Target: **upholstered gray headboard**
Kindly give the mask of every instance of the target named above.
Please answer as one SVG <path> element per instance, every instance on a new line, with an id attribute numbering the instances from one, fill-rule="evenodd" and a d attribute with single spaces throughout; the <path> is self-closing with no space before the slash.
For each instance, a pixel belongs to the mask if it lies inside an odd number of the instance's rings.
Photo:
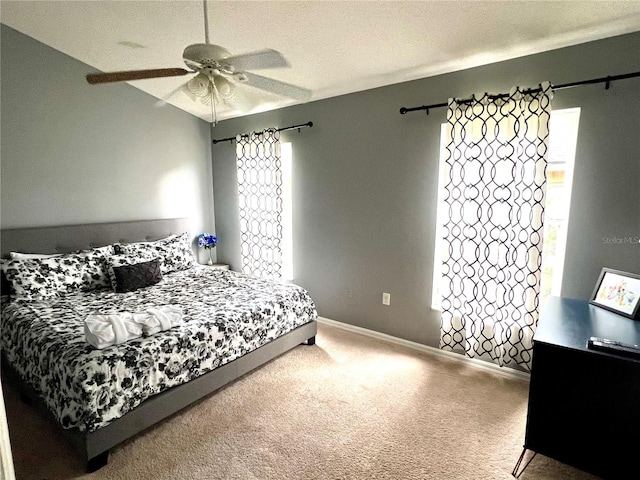
<path id="1" fill-rule="evenodd" d="M 47 254 L 64 253 L 117 243 L 124 243 L 157 240 L 173 234 L 178 234 L 191 231 L 189 218 L 166 219 L 102 223 L 62 226 L 9 229 L 0 231 L 0 253 L 3 258 L 8 258 L 11 251 L 27 253 L 40 253 Z M 6 282 L 3 274 L 2 283 L 2 293 L 6 292 Z"/>

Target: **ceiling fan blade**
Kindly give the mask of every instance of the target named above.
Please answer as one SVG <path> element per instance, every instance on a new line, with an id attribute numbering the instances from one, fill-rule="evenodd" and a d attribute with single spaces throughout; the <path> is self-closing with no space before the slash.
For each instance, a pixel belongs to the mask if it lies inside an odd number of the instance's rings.
<path id="1" fill-rule="evenodd" d="M 89 74 L 86 76 L 88 83 L 93 84 L 127 81 L 145 79 L 185 75 L 193 72 L 180 68 L 170 68 L 166 69 L 155 69 L 147 70 L 127 71 L 104 73 Z"/>
<path id="2" fill-rule="evenodd" d="M 241 73 L 246 76 L 248 80 L 246 83 L 257 88 L 271 92 L 280 95 L 285 96 L 299 100 L 308 100 L 311 96 L 311 91 L 297 86 L 276 80 L 248 72 Z"/>
<path id="3" fill-rule="evenodd" d="M 290 67 L 290 65 L 286 59 L 277 51 L 269 49 L 252 52 L 245 54 L 226 58 L 220 61 L 220 63 L 228 64 L 234 67 L 236 71 L 259 69 L 267 69 L 283 67 Z"/>

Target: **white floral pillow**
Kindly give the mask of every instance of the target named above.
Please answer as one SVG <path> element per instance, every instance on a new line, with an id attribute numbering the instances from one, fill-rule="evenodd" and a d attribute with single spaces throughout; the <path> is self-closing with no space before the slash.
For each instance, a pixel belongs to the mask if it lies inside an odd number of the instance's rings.
<path id="1" fill-rule="evenodd" d="M 13 252 L 13 251 L 9 253 L 12 260 L 38 259 L 43 258 L 51 258 L 56 257 L 62 254 L 49 254 L 31 253 Z"/>
<path id="2" fill-rule="evenodd" d="M 5 262 L 4 271 L 7 280 L 11 286 L 11 294 L 13 298 L 30 300 L 48 298 L 79 289 L 84 290 L 92 290 L 111 287 L 107 269 L 106 259 L 114 253 L 113 245 L 102 247 L 65 254 L 60 254 L 53 256 L 44 255 L 39 258 L 34 254 L 29 254 L 25 257 L 12 259 Z"/>
<path id="3" fill-rule="evenodd" d="M 115 247 L 116 254 L 149 254 L 156 258 L 160 258 L 162 275 L 164 274 L 193 267 L 196 263 L 191 246 L 191 240 L 189 232 L 178 235 L 173 235 L 157 241 L 123 244 L 116 244 Z"/>
<path id="4" fill-rule="evenodd" d="M 83 266 L 83 281 L 81 287 L 82 290 L 91 290 L 110 287 L 110 283 L 105 258 L 115 253 L 113 245 L 84 250 L 80 250 L 67 254 L 46 254 L 34 253 L 10 252 L 11 260 L 25 260 L 54 258 L 64 256 L 77 255 Z"/>
<path id="5" fill-rule="evenodd" d="M 88 250 L 77 251 L 76 253 L 84 263 L 85 270 L 83 276 L 83 281 L 82 290 L 93 290 L 103 288 L 109 288 L 111 285 L 108 270 L 107 259 L 115 253 L 113 245 L 101 247 Z"/>
<path id="6" fill-rule="evenodd" d="M 12 298 L 18 300 L 37 300 L 51 298 L 62 294 L 80 289 L 83 284 L 83 275 L 86 271 L 84 261 L 77 255 L 71 254 L 49 258 L 14 260 L 9 261 L 6 267 L 6 278 L 10 282 Z"/>

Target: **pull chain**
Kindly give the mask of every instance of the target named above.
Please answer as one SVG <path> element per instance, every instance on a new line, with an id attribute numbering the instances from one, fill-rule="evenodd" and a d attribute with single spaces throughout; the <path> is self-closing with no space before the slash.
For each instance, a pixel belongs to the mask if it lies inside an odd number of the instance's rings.
<path id="1" fill-rule="evenodd" d="M 217 89 L 216 88 L 213 76 L 209 76 L 210 84 L 209 88 L 210 92 L 210 101 L 211 107 L 212 123 L 214 127 L 217 125 L 217 112 L 215 103 Z"/>

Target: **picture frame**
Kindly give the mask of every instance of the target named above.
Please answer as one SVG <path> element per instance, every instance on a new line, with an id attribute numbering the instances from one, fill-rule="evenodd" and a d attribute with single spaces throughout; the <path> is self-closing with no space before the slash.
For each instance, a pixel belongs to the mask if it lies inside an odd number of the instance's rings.
<path id="1" fill-rule="evenodd" d="M 640 311 L 640 275 L 607 268 L 603 268 L 600 274 L 589 302 L 591 304 L 629 318 L 633 319 L 637 318 Z"/>

